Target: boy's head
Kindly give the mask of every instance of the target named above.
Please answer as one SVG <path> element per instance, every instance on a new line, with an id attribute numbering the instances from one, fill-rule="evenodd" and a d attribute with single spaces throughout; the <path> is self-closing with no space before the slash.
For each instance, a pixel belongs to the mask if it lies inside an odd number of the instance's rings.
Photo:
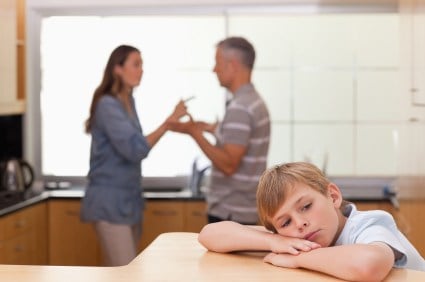
<path id="1" fill-rule="evenodd" d="M 325 240 L 329 245 L 343 225 L 344 220 L 339 208 L 347 203 L 342 198 L 341 194 L 337 186 L 329 181 L 321 171 L 315 166 L 309 163 L 303 162 L 295 162 L 275 166 L 266 170 L 261 177 L 259 183 L 257 191 L 257 205 L 260 219 L 267 229 L 280 234 L 294 237 L 305 238 L 309 233 L 321 230 L 318 234 L 322 234 L 327 233 Z"/>

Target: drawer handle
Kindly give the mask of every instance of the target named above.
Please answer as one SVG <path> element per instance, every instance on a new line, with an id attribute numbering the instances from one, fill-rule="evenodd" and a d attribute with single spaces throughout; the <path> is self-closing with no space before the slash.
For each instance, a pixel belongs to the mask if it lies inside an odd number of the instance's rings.
<path id="1" fill-rule="evenodd" d="M 192 214 L 194 216 L 205 216 L 205 213 L 203 212 L 197 211 L 193 211 Z"/>
<path id="2" fill-rule="evenodd" d="M 80 215 L 78 211 L 68 210 L 65 212 L 67 216 L 78 216 Z"/>
<path id="3" fill-rule="evenodd" d="M 21 245 L 17 245 L 14 247 L 14 251 L 18 253 L 20 253 L 24 251 L 24 249 Z"/>
<path id="4" fill-rule="evenodd" d="M 172 216 L 177 215 L 177 212 L 175 211 L 165 211 L 159 210 L 155 210 L 152 212 L 154 215 L 163 216 Z"/>
<path id="5" fill-rule="evenodd" d="M 26 223 L 26 221 L 24 220 L 19 220 L 15 222 L 15 227 L 16 229 L 20 229 L 24 227 L 25 227 Z"/>

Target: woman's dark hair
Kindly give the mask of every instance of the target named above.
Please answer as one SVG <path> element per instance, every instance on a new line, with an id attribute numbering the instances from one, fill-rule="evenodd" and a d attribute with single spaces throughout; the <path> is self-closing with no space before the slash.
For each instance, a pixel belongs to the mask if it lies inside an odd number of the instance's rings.
<path id="1" fill-rule="evenodd" d="M 112 51 L 105 68 L 102 80 L 100 84 L 96 89 L 94 93 L 90 108 L 89 116 L 85 123 L 85 132 L 90 134 L 95 111 L 98 102 L 101 97 L 105 95 L 117 96 L 123 88 L 123 84 L 120 78 L 115 75 L 114 70 L 115 66 L 119 65 L 123 66 L 128 57 L 130 53 L 135 52 L 141 53 L 137 48 L 127 45 L 120 45 Z"/>

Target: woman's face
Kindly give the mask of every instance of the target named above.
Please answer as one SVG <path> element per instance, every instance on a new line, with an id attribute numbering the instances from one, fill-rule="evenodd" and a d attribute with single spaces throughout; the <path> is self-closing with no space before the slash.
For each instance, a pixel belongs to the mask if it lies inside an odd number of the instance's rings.
<path id="1" fill-rule="evenodd" d="M 143 62 L 140 53 L 135 51 L 129 54 L 126 60 L 122 66 L 117 66 L 116 71 L 121 78 L 124 85 L 129 88 L 133 88 L 139 85 L 143 74 Z"/>

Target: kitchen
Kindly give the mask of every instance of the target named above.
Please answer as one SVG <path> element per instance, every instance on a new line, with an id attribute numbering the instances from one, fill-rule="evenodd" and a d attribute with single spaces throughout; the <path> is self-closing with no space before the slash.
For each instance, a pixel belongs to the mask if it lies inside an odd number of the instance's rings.
<path id="1" fill-rule="evenodd" d="M 300 27 L 286 19 L 267 20 L 249 5 L 255 6 L 255 1 L 245 2 L 244 9 L 230 11 L 229 32 L 242 32 L 254 39 L 260 49 L 255 81 L 269 103 L 274 122 L 270 164 L 288 160 L 309 159 L 321 166 L 326 164 L 328 175 L 343 183 L 352 179 L 356 183 L 365 179 L 391 179 L 396 175 L 399 211 L 389 201 L 367 202 L 363 205 L 393 210 L 400 218 L 399 222 L 419 249 L 424 253 L 420 220 L 416 215 L 421 213 L 423 209 L 420 199 L 424 182 L 424 110 L 420 76 L 424 62 L 419 51 L 423 43 L 416 33 L 420 34 L 421 16 L 408 14 L 408 1 L 402 1 L 399 8 L 397 1 L 349 1 L 348 9 L 374 15 L 386 23 L 380 25 L 378 21 L 367 17 L 354 19 L 351 23 L 346 21 L 347 16 L 331 17 L 320 22 L 306 18 L 303 23 L 305 30 L 300 34 L 306 34 L 316 26 L 333 28 L 328 32 L 317 29 L 317 35 L 327 39 L 337 34 L 339 39 L 317 40 L 304 45 L 295 45 L 308 37 L 295 37 L 291 43 L 294 49 L 288 50 L 285 42 L 277 44 L 273 52 L 260 53 L 262 48 L 267 48 L 267 34 L 248 32 L 254 29 L 245 15 L 255 12 L 261 28 L 273 30 L 269 34 L 280 39 L 279 31 L 291 34 Z M 33 164 L 36 176 L 43 176 L 42 167 L 47 165 L 41 161 L 40 148 L 47 145 L 41 143 L 40 130 L 41 124 L 40 99 L 41 79 L 39 70 L 40 66 L 40 24 L 42 18 L 52 15 L 75 14 L 77 10 L 83 10 L 85 14 L 92 14 L 95 7 L 107 15 L 115 5 L 103 6 L 100 0 L 85 8 L 84 2 L 51 4 L 47 1 L 27 1 L 27 26 L 26 37 L 18 39 L 15 52 L 22 55 L 22 49 L 26 49 L 26 104 L 25 111 L 22 105 L 23 98 L 15 99 L 18 109 L 11 112 L 25 112 L 25 158 Z M 272 5 L 263 10 L 273 10 L 273 14 L 286 13 L 298 15 L 306 11 L 334 12 L 347 10 L 334 8 L 337 1 L 321 1 L 318 8 L 316 1 L 309 1 L 304 5 L 293 5 L 298 1 L 271 1 L 270 5 L 287 4 L 290 8 L 279 8 L 277 12 Z M 222 91 L 213 82 L 207 60 L 201 67 L 196 65 L 182 66 L 205 69 L 205 76 L 211 93 L 204 94 L 198 90 L 192 107 L 210 103 L 206 96 L 217 98 Z M 154 200 L 160 211 L 170 207 L 170 201 L 177 209 L 171 214 L 182 214 L 191 208 L 186 204 L 202 204 L 202 201 L 189 201 L 183 197 L 171 200 Z M 78 211 L 78 191 L 63 191 L 73 195 L 68 197 L 56 196 L 71 206 L 68 215 Z M 352 28 L 357 27 L 357 36 L 362 40 L 350 42 L 356 45 L 354 64 L 352 53 L 343 43 L 352 40 L 344 28 Z M 152 13 L 152 3 L 145 1 L 136 5 L 136 1 L 127 1 L 126 7 L 138 6 Z M 198 2 L 196 7 L 189 5 L 193 13 L 199 13 L 200 7 L 213 9 L 208 1 Z M 168 186 L 159 178 L 151 177 L 149 187 Z M 184 169 L 188 168 L 198 152 L 192 152 L 192 156 L 185 159 Z M 54 232 L 62 229 L 51 228 L 50 240 L 62 240 Z M 178 95 L 189 96 L 193 89 L 180 88 Z M 49 181 L 72 181 L 73 177 L 63 178 L 50 177 Z M 158 157 L 152 159 L 152 167 L 163 159 Z M 201 53 L 204 61 L 213 56 L 208 53 Z M 310 52 L 310 46 L 319 46 L 318 52 Z M 167 8 L 166 2 L 154 2 L 163 8 Z M 57 211 L 52 202 L 47 211 Z M 181 1 L 180 8 L 193 3 Z M 275 60 L 283 61 L 282 65 L 270 64 Z M 334 44 L 338 47 L 323 53 Z M 170 231 L 156 226 L 159 232 Z M 22 93 L 18 89 L 7 93 Z M 181 177 L 183 187 L 187 178 Z M 130 14 L 127 7 L 122 14 Z M 181 223 L 173 229 L 183 228 Z M 371 195 L 362 193 L 359 198 Z M 82 107 L 81 111 L 85 113 L 87 107 Z M 208 118 L 216 118 L 212 112 Z M 71 251 L 79 248 L 69 246 Z M 340 29 L 335 28 L 335 24 L 340 24 Z M 280 84 L 282 80 L 290 83 Z M 76 201 L 70 203 L 70 197 Z M 157 147 L 157 152 L 164 151 Z M 367 181 L 363 188 L 371 182 Z"/>

